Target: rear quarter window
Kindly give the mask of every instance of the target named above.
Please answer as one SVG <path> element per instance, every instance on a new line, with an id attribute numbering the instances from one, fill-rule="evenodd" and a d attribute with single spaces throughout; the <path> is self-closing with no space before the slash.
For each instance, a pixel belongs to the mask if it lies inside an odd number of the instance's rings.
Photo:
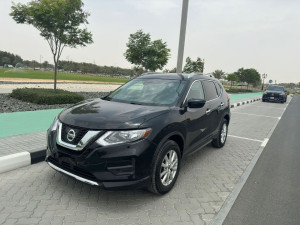
<path id="1" fill-rule="evenodd" d="M 216 87 L 213 81 L 203 81 L 204 88 L 205 92 L 206 101 L 209 101 L 214 99 L 218 97 L 218 95 Z"/>
<path id="2" fill-rule="evenodd" d="M 219 84 L 215 82 L 214 83 L 216 88 L 217 94 L 219 97 L 221 95 L 222 89 L 220 85 L 221 84 Z"/>

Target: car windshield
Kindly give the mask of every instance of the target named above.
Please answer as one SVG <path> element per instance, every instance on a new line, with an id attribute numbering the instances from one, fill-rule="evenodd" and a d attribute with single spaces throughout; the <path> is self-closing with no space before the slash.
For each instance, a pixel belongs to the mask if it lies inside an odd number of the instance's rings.
<path id="1" fill-rule="evenodd" d="M 175 102 L 181 94 L 184 88 L 186 81 L 175 80 L 153 79 L 135 79 L 130 81 L 113 92 L 104 98 L 104 100 L 122 102 L 134 104 L 147 105 L 171 105 L 175 103 Z"/>
<path id="2" fill-rule="evenodd" d="M 269 86 L 267 89 L 267 90 L 272 91 L 284 91 L 284 88 L 281 86 Z"/>

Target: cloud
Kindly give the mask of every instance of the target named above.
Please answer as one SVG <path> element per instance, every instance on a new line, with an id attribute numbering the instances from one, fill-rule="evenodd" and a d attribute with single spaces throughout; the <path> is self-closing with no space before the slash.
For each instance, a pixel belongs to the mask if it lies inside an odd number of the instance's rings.
<path id="1" fill-rule="evenodd" d="M 181 0 L 175 0 L 177 1 L 171 0 L 150 0 L 152 1 L 146 0 L 125 0 L 125 2 L 133 7 L 137 10 L 145 11 L 149 13 L 157 15 L 161 15 L 166 13 L 179 7 L 181 7 Z"/>

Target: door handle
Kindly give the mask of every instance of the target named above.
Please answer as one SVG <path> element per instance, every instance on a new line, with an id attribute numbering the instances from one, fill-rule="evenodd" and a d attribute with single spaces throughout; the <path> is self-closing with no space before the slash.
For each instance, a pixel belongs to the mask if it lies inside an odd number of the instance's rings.
<path id="1" fill-rule="evenodd" d="M 211 111 L 211 109 L 207 109 L 206 112 L 206 114 L 209 114 Z"/>
<path id="2" fill-rule="evenodd" d="M 225 105 L 224 104 L 222 101 L 220 105 L 221 107 Z"/>

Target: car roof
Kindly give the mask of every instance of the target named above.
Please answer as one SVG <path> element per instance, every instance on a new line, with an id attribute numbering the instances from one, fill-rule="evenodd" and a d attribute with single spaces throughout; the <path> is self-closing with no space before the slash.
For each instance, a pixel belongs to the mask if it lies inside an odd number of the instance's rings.
<path id="1" fill-rule="evenodd" d="M 217 81 L 219 80 L 215 79 L 213 75 L 209 74 L 192 73 L 188 74 L 182 73 L 184 74 L 174 73 L 145 73 L 138 77 L 138 78 L 149 79 L 156 79 L 175 80 L 188 80 L 205 79 L 209 79 Z"/>

